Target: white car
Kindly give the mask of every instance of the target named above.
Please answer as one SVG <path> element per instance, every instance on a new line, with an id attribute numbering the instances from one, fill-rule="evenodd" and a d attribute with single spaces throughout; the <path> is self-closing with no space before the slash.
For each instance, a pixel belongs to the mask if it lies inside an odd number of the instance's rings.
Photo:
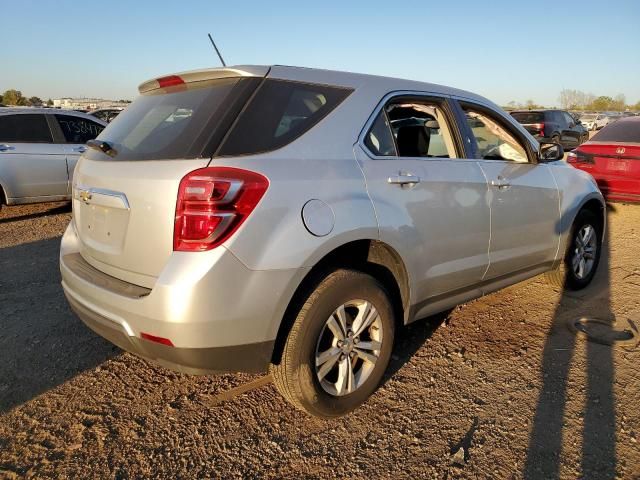
<path id="1" fill-rule="evenodd" d="M 603 114 L 585 114 L 580 117 L 581 124 L 588 130 L 591 131 L 599 130 L 605 126 L 610 122 L 609 117 Z"/>

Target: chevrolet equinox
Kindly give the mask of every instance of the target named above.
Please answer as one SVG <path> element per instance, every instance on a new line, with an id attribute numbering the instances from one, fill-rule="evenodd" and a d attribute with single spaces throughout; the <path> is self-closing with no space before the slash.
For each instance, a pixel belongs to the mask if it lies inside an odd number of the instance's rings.
<path id="1" fill-rule="evenodd" d="M 581 289 L 591 281 L 597 268 L 605 222 L 603 198 L 591 176 L 562 162 L 562 146 L 539 144 L 521 125 L 491 102 L 475 94 L 438 85 L 366 75 L 281 66 L 242 66 L 185 72 L 141 83 L 140 96 L 89 144 L 73 175 L 73 217 L 62 239 L 60 257 L 63 289 L 72 308 L 88 327 L 125 350 L 179 371 L 197 374 L 234 371 L 271 373 L 277 388 L 291 404 L 319 417 L 335 417 L 353 410 L 375 391 L 388 364 L 398 327 L 544 272 L 562 288 Z"/>

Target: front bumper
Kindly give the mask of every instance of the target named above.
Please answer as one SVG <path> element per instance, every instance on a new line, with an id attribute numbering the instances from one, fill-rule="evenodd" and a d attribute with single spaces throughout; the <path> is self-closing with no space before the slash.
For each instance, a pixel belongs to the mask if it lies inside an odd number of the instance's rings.
<path id="1" fill-rule="evenodd" d="M 87 326 L 119 347 L 178 371 L 200 374 L 235 371 L 262 372 L 268 368 L 279 326 L 289 301 L 304 274 L 304 270 L 284 270 L 252 271 L 245 266 L 227 249 L 220 247 L 208 252 L 174 252 L 165 266 L 152 289 L 145 289 L 109 276 L 89 265 L 80 255 L 80 244 L 72 221 L 61 241 L 60 266 L 64 292 L 73 310 Z M 163 345 L 142 338 L 142 333 L 171 340 L 172 346 Z"/>

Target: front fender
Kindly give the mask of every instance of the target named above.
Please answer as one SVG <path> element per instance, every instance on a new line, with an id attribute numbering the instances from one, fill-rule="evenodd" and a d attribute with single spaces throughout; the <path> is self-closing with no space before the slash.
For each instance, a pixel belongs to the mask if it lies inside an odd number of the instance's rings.
<path id="1" fill-rule="evenodd" d="M 606 228 L 606 204 L 603 196 L 592 177 L 587 173 L 574 168 L 562 160 L 550 165 L 552 173 L 557 183 L 560 195 L 560 219 L 557 225 L 556 232 L 560 236 L 559 249 L 556 260 L 556 266 L 560 262 L 567 247 L 567 241 L 572 227 L 579 212 L 591 201 L 597 201 L 602 209 L 603 228 Z"/>

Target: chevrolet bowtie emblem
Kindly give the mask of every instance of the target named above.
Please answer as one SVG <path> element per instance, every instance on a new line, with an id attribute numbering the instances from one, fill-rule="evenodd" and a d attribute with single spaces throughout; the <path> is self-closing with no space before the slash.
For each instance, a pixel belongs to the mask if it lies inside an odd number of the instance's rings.
<path id="1" fill-rule="evenodd" d="M 91 192 L 87 190 L 81 190 L 78 195 L 81 201 L 85 202 L 86 204 L 90 199 L 91 201 L 92 196 Z"/>

